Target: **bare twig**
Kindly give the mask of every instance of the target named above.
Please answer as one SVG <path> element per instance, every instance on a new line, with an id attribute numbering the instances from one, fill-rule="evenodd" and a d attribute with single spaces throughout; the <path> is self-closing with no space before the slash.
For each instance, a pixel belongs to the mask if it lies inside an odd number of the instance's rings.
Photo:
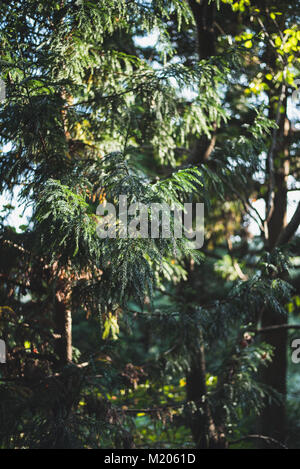
<path id="1" fill-rule="evenodd" d="M 258 435 L 252 434 L 254 435 L 248 435 L 237 440 L 229 442 L 229 445 L 234 445 L 247 440 L 262 440 L 266 442 L 268 444 L 275 444 L 279 446 L 280 448 L 284 449 L 288 449 L 288 447 L 282 443 L 273 438 L 268 436 L 262 435 L 256 434 Z"/>
<path id="2" fill-rule="evenodd" d="M 258 333 L 272 332 L 280 330 L 287 330 L 291 329 L 298 330 L 300 329 L 300 325 L 295 325 L 285 324 L 281 324 L 283 325 L 278 325 L 270 326 L 258 329 L 255 331 Z"/>

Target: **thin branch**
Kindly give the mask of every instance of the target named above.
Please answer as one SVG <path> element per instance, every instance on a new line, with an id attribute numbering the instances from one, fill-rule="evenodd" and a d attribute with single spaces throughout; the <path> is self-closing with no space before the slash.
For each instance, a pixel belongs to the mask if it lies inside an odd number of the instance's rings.
<path id="1" fill-rule="evenodd" d="M 264 221 L 262 217 L 260 215 L 258 211 L 250 202 L 245 195 L 245 198 L 242 193 L 235 189 L 232 185 L 227 182 L 225 178 L 222 178 L 222 182 L 235 194 L 242 204 L 247 215 L 254 220 L 263 234 L 264 232 L 264 236 L 266 239 L 265 232 Z M 257 215 L 258 219 L 256 219 L 254 215 L 250 212 L 252 211 Z"/>
<path id="2" fill-rule="evenodd" d="M 248 435 L 237 440 L 229 442 L 229 445 L 234 445 L 247 440 L 262 440 L 266 442 L 268 444 L 275 444 L 282 448 L 283 449 L 288 449 L 288 447 L 287 446 L 271 437 L 257 434 L 258 435 L 252 434 L 254 435 Z"/>
<path id="3" fill-rule="evenodd" d="M 263 23 L 259 15 L 256 15 L 256 18 L 262 30 L 266 35 L 268 39 L 269 43 L 273 49 L 277 52 L 277 47 L 271 36 Z M 282 54 L 277 54 L 278 59 L 285 65 L 287 65 L 287 61 L 286 57 L 281 55 Z"/>
<path id="4" fill-rule="evenodd" d="M 285 324 L 281 324 L 283 325 L 278 325 L 270 326 L 263 328 L 257 329 L 256 332 L 259 333 L 272 332 L 280 330 L 288 330 L 292 329 L 296 330 L 300 330 L 300 325 L 295 325 Z"/>
<path id="5" fill-rule="evenodd" d="M 281 234 L 278 240 L 277 244 L 279 245 L 283 245 L 289 242 L 296 232 L 300 224 L 300 202 L 299 202 L 296 210 L 290 222 L 289 223 L 285 228 Z"/>
<path id="6" fill-rule="evenodd" d="M 229 253 L 231 258 L 232 264 L 238 276 L 242 281 L 246 281 L 249 279 L 247 275 L 244 274 L 239 264 L 236 259 L 234 259 L 232 252 L 233 248 L 231 239 L 230 238 L 227 238 L 227 244 Z"/>

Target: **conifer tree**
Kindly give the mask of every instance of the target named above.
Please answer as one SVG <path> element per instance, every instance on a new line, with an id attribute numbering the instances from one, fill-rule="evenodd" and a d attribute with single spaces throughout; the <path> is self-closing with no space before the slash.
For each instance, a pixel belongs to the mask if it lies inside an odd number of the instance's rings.
<path id="1" fill-rule="evenodd" d="M 288 92 L 294 91 L 296 72 L 289 57 L 299 53 L 295 15 L 290 8 L 278 26 L 276 16 L 284 16 L 281 2 L 272 7 L 266 23 L 266 10 L 258 11 L 250 2 L 168 1 L 80 0 L 20 1 L 0 2 L 1 76 L 6 86 L 6 98 L 0 109 L 1 148 L 0 167 L 1 193 L 12 194 L 18 191 L 19 203 L 32 210 L 28 224 L 17 231 L 6 222 L 11 206 L 4 206 L 0 236 L 0 275 L 1 333 L 8 346 L 8 359 L 0 373 L 1 421 L 0 439 L 2 447 L 66 448 L 135 447 L 134 410 L 113 405 L 111 397 L 116 388 L 130 390 L 143 378 L 144 367 L 136 363 L 112 370 L 110 354 L 120 357 L 130 339 L 116 340 L 111 353 L 100 341 L 113 343 L 121 331 L 142 327 L 162 352 L 148 367 L 153 374 L 153 383 L 162 381 L 165 371 L 187 376 L 186 400 L 177 407 L 177 420 L 190 427 L 196 448 L 229 448 L 238 432 L 237 426 L 242 416 L 266 413 L 261 438 L 276 447 L 284 445 L 285 435 L 269 428 L 276 408 L 283 409 L 285 363 L 276 380 L 271 356 L 283 358 L 287 346 L 284 332 L 265 343 L 258 338 L 272 325 L 286 326 L 286 304 L 293 296 L 286 257 L 279 246 L 288 243 L 297 230 L 297 219 L 286 226 L 284 217 L 287 189 L 286 158 L 280 155 L 296 154 L 297 144 L 289 146 L 285 129 Z M 206 240 L 202 251 L 194 251 L 186 238 L 99 239 L 97 206 L 104 202 L 116 203 L 122 194 L 131 203 L 163 203 L 179 207 L 185 202 L 204 202 L 206 206 Z M 71 337 L 77 334 L 77 323 L 84 314 L 93 327 L 86 327 L 96 351 L 84 344 L 85 354 L 73 346 Z M 254 253 L 245 224 L 247 215 L 256 218 L 261 229 L 263 245 Z M 254 84 L 267 92 L 269 111 L 250 102 Z M 263 220 L 249 202 L 255 193 L 266 198 L 267 213 Z M 159 34 L 156 47 L 140 48 L 136 38 L 154 33 Z M 281 94 L 275 81 L 272 86 L 260 75 L 265 66 L 275 70 Z M 171 405 L 148 410 L 153 418 L 172 409 Z M 266 383 L 261 385 L 258 372 L 262 366 L 267 370 Z M 283 47 L 278 38 L 286 26 L 290 28 Z M 254 177 L 262 171 L 267 179 L 259 186 Z M 253 46 L 260 59 L 250 61 L 249 54 Z M 224 268 L 224 248 L 231 264 Z M 240 79 L 246 69 L 246 87 Z M 239 236 L 240 242 L 232 244 L 233 236 Z M 296 156 L 291 167 L 297 170 Z"/>

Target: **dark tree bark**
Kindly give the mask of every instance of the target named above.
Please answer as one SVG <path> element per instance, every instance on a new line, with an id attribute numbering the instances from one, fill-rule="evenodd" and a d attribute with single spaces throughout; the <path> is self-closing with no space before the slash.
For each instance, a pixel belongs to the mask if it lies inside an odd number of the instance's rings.
<path id="1" fill-rule="evenodd" d="M 263 382 L 282 395 L 282 401 L 278 401 L 274 400 L 266 405 L 262 415 L 262 433 L 277 440 L 284 444 L 286 437 L 286 405 L 285 398 L 287 391 L 286 374 L 287 376 L 287 357 L 288 335 L 287 329 L 283 328 L 272 332 L 262 339 L 267 342 L 274 348 L 274 354 L 272 363 L 263 371 Z M 266 311 L 263 316 L 262 324 L 263 328 L 276 325 L 286 325 L 287 321 L 285 316 L 279 314 L 275 314 L 274 311 Z M 268 446 L 270 449 L 270 442 Z"/>
<path id="2" fill-rule="evenodd" d="M 71 312 L 63 301 L 56 300 L 55 320 L 56 328 L 55 333 L 57 334 L 56 345 L 56 352 L 59 357 L 60 365 L 63 366 L 72 361 L 72 325 Z"/>
<path id="3" fill-rule="evenodd" d="M 191 365 L 191 370 L 187 377 L 187 400 L 191 402 L 195 402 L 196 406 L 199 410 L 191 417 L 190 422 L 191 429 L 196 446 L 199 449 L 226 449 L 228 446 L 225 435 L 222 431 L 216 427 L 212 414 L 207 394 L 206 377 L 206 367 L 204 345 L 203 342 L 199 349 L 195 351 L 194 358 Z"/>
<path id="4" fill-rule="evenodd" d="M 187 377 L 187 400 L 195 403 L 199 410 L 191 417 L 190 426 L 197 449 L 217 449 L 226 448 L 227 444 L 225 436 L 222 431 L 216 428 L 209 403 L 207 398 L 206 375 L 206 367 L 204 347 L 203 341 L 201 347 L 194 351 L 194 355 L 191 364 L 190 372 Z M 195 19 L 197 39 L 197 50 L 199 59 L 207 59 L 215 55 L 215 31 L 214 27 L 215 15 L 215 3 L 208 0 L 188 0 Z M 214 125 L 214 133 L 212 137 L 203 136 L 197 140 L 191 153 L 190 163 L 202 163 L 208 160 L 214 148 L 216 140 L 216 125 Z"/>
<path id="5" fill-rule="evenodd" d="M 64 366 L 68 363 L 72 362 L 72 319 L 70 303 L 71 287 L 63 272 L 55 272 L 56 279 L 55 308 L 54 313 L 54 317 L 56 341 L 55 350 L 59 358 L 59 366 Z"/>
<path id="6" fill-rule="evenodd" d="M 214 2 L 210 2 L 207 0 L 189 0 L 189 4 L 195 19 L 197 32 L 197 43 L 199 59 L 205 59 L 209 58 L 215 54 L 215 29 L 214 25 L 216 12 Z"/>
<path id="7" fill-rule="evenodd" d="M 215 41 L 216 41 L 215 20 L 216 11 L 214 2 L 209 2 L 209 0 L 189 0 L 189 4 L 193 13 L 196 25 L 197 45 L 197 49 L 199 60 L 204 59 L 208 59 L 216 54 Z M 215 147 L 216 139 L 216 125 L 214 124 L 212 139 L 204 135 L 197 140 L 191 154 L 190 161 L 191 164 L 196 163 L 202 163 L 208 160 Z"/>
<path id="8" fill-rule="evenodd" d="M 279 402 L 273 400 L 267 403 L 262 415 L 262 433 L 284 443 L 286 438 L 286 408 L 287 380 L 287 358 L 288 336 L 287 328 L 283 328 L 269 333 L 266 341 L 273 347 L 274 351 L 273 361 L 263 372 L 263 380 L 265 384 L 273 389 L 281 395 L 282 400 Z M 268 247 L 271 252 L 275 248 L 287 223 L 287 197 L 288 193 L 287 182 L 289 171 L 289 137 L 290 125 L 286 116 L 287 100 L 286 98 L 283 104 L 286 112 L 282 114 L 279 124 L 279 130 L 274 153 L 274 160 L 276 163 L 274 166 L 274 201 L 272 215 L 268 223 Z M 262 316 L 262 328 L 274 326 L 286 326 L 288 321 L 288 317 L 271 310 L 266 310 Z M 271 118 L 275 117 L 271 113 Z"/>

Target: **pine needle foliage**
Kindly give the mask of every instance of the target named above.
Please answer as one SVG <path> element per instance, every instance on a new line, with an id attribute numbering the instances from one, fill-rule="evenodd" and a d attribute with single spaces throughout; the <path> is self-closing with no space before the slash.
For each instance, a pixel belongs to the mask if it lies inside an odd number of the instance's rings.
<path id="1" fill-rule="evenodd" d="M 9 362 L 4 374 L 0 376 L 0 445 L 4 448 L 68 448 L 133 447 L 134 420 L 127 415 L 134 410 L 114 407 L 112 396 L 115 390 L 132 391 L 145 376 L 144 363 L 124 365 L 121 346 L 117 349 L 118 336 L 145 327 L 147 338 L 162 352 L 147 362 L 145 367 L 153 372 L 153 388 L 163 382 L 165 374 L 188 376 L 201 349 L 219 343 L 219 354 L 216 365 L 210 365 L 218 380 L 207 392 L 180 404 L 171 402 L 185 424 L 204 418 L 208 401 L 214 420 L 228 439 L 241 414 L 260 413 L 270 391 L 256 380 L 259 367 L 272 361 L 272 348 L 256 339 L 258 316 L 265 308 L 283 316 L 293 291 L 285 278 L 288 266 L 285 256 L 278 249 L 258 261 L 257 273 L 240 282 L 233 282 L 221 298 L 207 305 L 199 303 L 198 292 L 189 295 L 186 283 L 197 263 L 204 269 L 205 255 L 193 248 L 187 237 L 127 238 L 100 239 L 97 232 L 100 219 L 96 208 L 106 202 L 116 205 L 123 195 L 129 203 L 144 204 L 150 216 L 150 205 L 167 203 L 170 207 L 182 209 L 185 202 L 205 202 L 206 207 L 222 211 L 224 202 L 231 207 L 238 204 L 248 211 L 254 175 L 263 169 L 262 154 L 266 153 L 270 132 L 276 127 L 263 110 L 246 105 L 242 109 L 251 117 L 237 131 L 232 131 L 237 109 L 225 105 L 229 82 L 241 73 L 247 47 L 236 44 L 205 60 L 184 60 L 175 48 L 171 30 L 174 25 L 179 39 L 196 27 L 189 3 L 181 0 L 64 0 L 0 2 L 0 72 L 6 86 L 6 98 L 0 106 L 0 193 L 18 191 L 20 204 L 32 210 L 27 225 L 20 231 L 8 225 L 6 218 L 12 207 L 4 207 L 0 220 L 0 306 L 0 327 L 9 349 Z M 66 359 L 67 327 L 72 318 L 78 321 L 84 314 L 90 319 L 92 327 L 80 324 L 81 330 L 93 334 L 98 353 L 92 352 L 85 336 L 84 353 L 70 346 L 73 360 Z M 193 162 L 191 149 L 203 139 L 212 139 L 217 128 L 222 135 L 208 162 Z M 153 60 L 136 44 L 136 37 L 158 32 L 158 42 L 153 51 Z M 250 338 L 245 347 L 240 344 L 246 332 Z M 172 214 L 170 232 L 174 233 L 174 218 Z M 149 412 L 153 418 L 160 413 L 157 409 Z"/>

